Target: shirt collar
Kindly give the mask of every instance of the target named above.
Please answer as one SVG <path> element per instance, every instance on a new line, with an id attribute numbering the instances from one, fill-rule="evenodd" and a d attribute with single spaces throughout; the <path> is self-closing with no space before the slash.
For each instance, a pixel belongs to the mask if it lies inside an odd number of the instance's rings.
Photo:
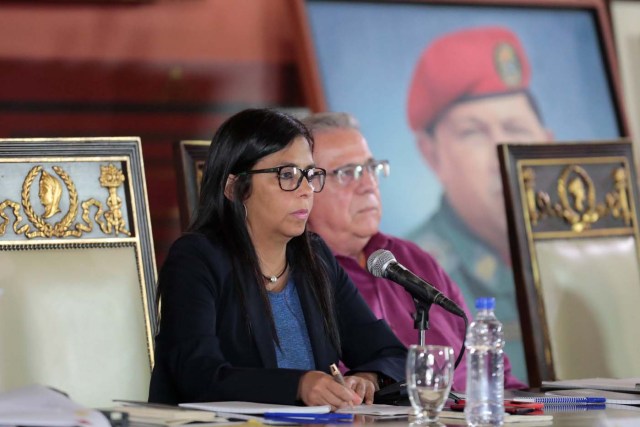
<path id="1" fill-rule="evenodd" d="M 363 252 L 366 260 L 374 251 L 383 248 L 387 248 L 390 240 L 387 236 L 377 231 L 369 240 L 363 249 Z M 335 257 L 342 263 L 357 265 L 359 268 L 367 270 L 364 268 L 359 264 L 358 259 L 350 256 L 347 256 L 334 253 Z"/>

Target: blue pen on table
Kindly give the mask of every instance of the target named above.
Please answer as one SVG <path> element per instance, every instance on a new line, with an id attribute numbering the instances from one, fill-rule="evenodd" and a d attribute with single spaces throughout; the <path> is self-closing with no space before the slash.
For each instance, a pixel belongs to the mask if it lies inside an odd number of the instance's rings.
<path id="1" fill-rule="evenodd" d="M 264 413 L 264 420 L 292 422 L 303 424 L 334 423 L 352 423 L 354 419 L 354 414 L 332 413 L 317 414 L 303 413 L 291 413 L 287 412 L 283 413 L 275 412 L 268 412 Z"/>

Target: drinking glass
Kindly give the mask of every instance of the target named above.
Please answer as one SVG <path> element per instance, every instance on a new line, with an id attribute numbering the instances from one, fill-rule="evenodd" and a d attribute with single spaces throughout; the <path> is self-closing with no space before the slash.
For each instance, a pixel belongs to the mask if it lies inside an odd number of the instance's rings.
<path id="1" fill-rule="evenodd" d="M 450 391 L 453 380 L 454 364 L 453 349 L 447 346 L 425 345 L 410 345 L 406 366 L 407 390 L 414 413 L 415 418 L 414 422 L 420 424 L 437 424 L 438 415 L 442 409 Z"/>

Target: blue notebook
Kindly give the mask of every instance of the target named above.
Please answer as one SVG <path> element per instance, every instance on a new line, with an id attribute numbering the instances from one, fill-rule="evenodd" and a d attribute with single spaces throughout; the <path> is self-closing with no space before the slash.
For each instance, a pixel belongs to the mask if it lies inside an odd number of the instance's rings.
<path id="1" fill-rule="evenodd" d="M 564 405 L 568 404 L 573 405 L 606 404 L 606 398 L 599 392 L 592 391 L 592 393 L 576 394 L 570 394 L 566 395 L 557 393 L 557 391 L 544 393 L 515 390 L 505 391 L 505 399 L 517 402 L 544 403 L 545 407 L 555 405 Z"/>
<path id="2" fill-rule="evenodd" d="M 520 402 L 542 403 L 546 405 L 566 404 L 602 404 L 606 403 L 606 398 L 598 396 L 542 396 L 538 397 L 516 397 L 509 400 Z"/>
<path id="3" fill-rule="evenodd" d="M 577 397 L 592 396 L 596 396 L 603 397 L 607 404 L 639 405 L 640 405 L 640 397 L 638 394 L 614 392 L 601 390 L 589 389 L 572 389 L 570 390 L 557 390 L 546 392 L 547 396 Z"/>

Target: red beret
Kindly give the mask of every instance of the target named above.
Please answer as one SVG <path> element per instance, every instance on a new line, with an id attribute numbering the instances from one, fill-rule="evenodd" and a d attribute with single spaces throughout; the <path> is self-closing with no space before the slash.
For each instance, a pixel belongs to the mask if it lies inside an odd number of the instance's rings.
<path id="1" fill-rule="evenodd" d="M 499 27 L 483 27 L 449 33 L 435 40 L 424 50 L 419 59 L 409 88 L 408 107 L 408 117 L 411 128 L 415 130 L 424 129 L 434 121 L 442 111 L 454 102 L 463 98 L 517 91 L 528 88 L 530 76 L 530 68 L 523 48 L 515 34 L 509 30 Z"/>

